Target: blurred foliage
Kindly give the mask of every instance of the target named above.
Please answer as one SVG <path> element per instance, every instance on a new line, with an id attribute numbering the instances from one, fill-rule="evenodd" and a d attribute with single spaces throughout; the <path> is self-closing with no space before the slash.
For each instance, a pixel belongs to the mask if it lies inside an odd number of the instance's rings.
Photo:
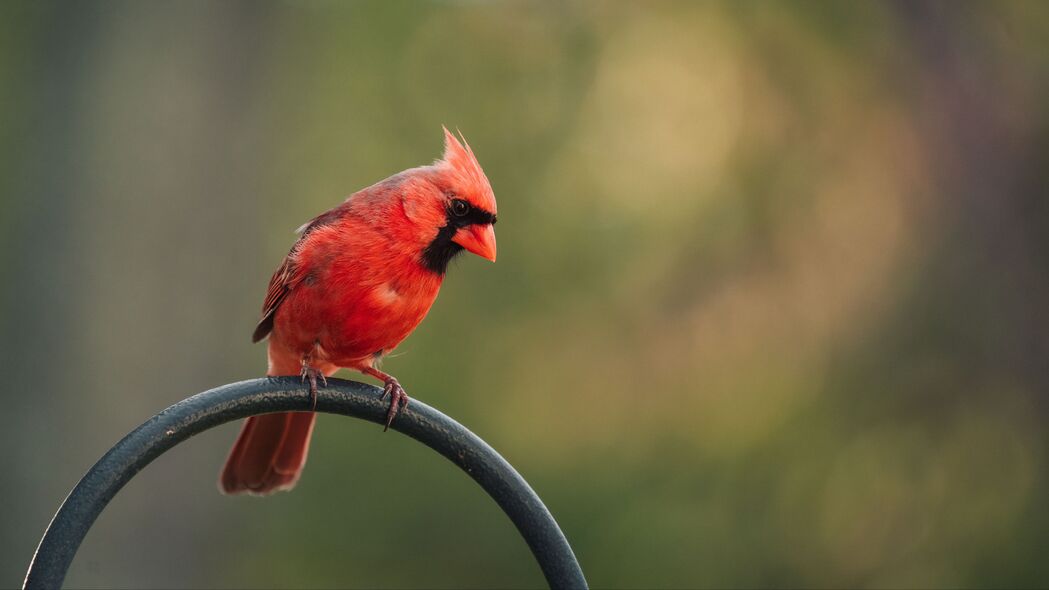
<path id="1" fill-rule="evenodd" d="M 293 241 L 292 229 L 360 187 L 440 155 L 440 124 L 461 129 L 477 152 L 500 199 L 499 263 L 459 260 L 428 320 L 386 365 L 414 395 L 458 418 L 500 450 L 528 478 L 561 522 L 594 587 L 1029 587 L 1049 585 L 1046 421 L 1049 389 L 1049 219 L 1045 197 L 1049 134 L 1049 2 L 780 3 L 184 2 L 0 2 L 0 326 L 7 426 L 1 432 L 0 586 L 16 586 L 50 515 L 80 474 L 117 439 L 155 411 L 189 394 L 264 372 L 264 349 L 248 343 L 269 275 Z M 168 454 L 135 479 L 100 518 L 73 565 L 70 587 L 533 587 L 543 579 L 508 520 L 464 475 L 422 447 L 369 425 L 322 415 L 305 475 L 296 491 L 263 500 L 221 497 L 213 483 L 237 426 L 211 431 Z"/>

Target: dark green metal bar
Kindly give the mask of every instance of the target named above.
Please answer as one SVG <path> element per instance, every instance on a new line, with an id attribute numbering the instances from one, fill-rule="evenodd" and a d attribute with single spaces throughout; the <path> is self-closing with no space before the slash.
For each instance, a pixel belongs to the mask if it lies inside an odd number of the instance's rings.
<path id="1" fill-rule="evenodd" d="M 111 449 L 88 471 L 62 504 L 45 533 L 32 560 L 23 588 L 36 590 L 60 588 L 80 544 L 102 510 L 130 479 L 164 452 L 192 436 L 216 426 L 255 415 L 286 411 L 304 411 L 310 408 L 310 395 L 298 378 L 279 377 L 252 380 L 222 386 L 178 402 L 139 426 Z M 394 421 L 390 428 L 412 437 L 449 459 L 480 484 L 512 520 L 537 560 L 551 588 L 587 588 L 586 580 L 569 544 L 547 508 L 523 478 L 497 452 L 469 430 L 437 410 L 415 399 Z M 388 403 L 381 400 L 379 388 L 356 382 L 329 378 L 327 386 L 319 388 L 316 411 L 349 416 L 383 424 Z"/>

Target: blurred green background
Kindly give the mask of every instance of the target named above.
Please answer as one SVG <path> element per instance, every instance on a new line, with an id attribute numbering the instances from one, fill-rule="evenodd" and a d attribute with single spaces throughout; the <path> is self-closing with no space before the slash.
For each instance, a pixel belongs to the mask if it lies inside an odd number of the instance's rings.
<path id="1" fill-rule="evenodd" d="M 0 464 L 0 586 L 18 586 L 41 533 L 69 488 L 111 444 L 156 411 L 190 394 L 264 373 L 265 349 L 249 342 L 270 274 L 294 240 L 293 229 L 361 187 L 440 156 L 442 124 L 464 131 L 499 198 L 499 263 L 464 257 L 455 265 L 429 318 L 386 364 L 412 394 L 463 422 L 505 455 L 533 485 L 560 521 L 594 587 L 1003 587 L 1049 585 L 1049 459 L 1045 428 L 1049 405 L 1049 160 L 1049 2 L 539 3 L 535 2 L 296 2 L 5 2 L 0 5 L 0 367 L 4 376 Z M 131 482 L 99 519 L 72 566 L 70 587 L 537 587 L 543 578 L 508 519 L 464 474 L 425 448 L 370 424 L 322 415 L 305 475 L 295 492 L 262 499 L 219 496 L 214 479 L 239 426 L 211 430 L 167 454 Z"/>

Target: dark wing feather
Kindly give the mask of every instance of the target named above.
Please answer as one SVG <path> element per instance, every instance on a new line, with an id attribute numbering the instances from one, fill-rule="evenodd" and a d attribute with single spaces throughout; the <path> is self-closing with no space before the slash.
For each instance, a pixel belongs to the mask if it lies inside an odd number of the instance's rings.
<path id="1" fill-rule="evenodd" d="M 262 310 L 262 317 L 257 325 L 252 337 L 252 342 L 256 343 L 267 337 L 272 330 L 276 311 L 287 295 L 303 279 L 304 273 L 299 272 L 294 260 L 297 250 L 310 233 L 317 228 L 332 223 L 341 216 L 343 207 L 337 207 L 313 219 L 297 230 L 301 235 L 271 278 Z"/>
<path id="2" fill-rule="evenodd" d="M 290 253 L 283 261 L 271 278 L 262 310 L 262 316 L 252 336 L 252 342 L 256 343 L 265 338 L 273 329 L 274 316 L 280 304 L 291 290 L 293 286 L 295 267 Z"/>

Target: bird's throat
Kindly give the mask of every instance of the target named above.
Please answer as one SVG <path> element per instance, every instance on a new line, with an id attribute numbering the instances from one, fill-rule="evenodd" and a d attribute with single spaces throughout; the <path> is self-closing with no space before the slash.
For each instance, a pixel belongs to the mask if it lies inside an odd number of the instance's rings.
<path id="1" fill-rule="evenodd" d="M 438 275 L 444 275 L 451 260 L 463 251 L 463 247 L 451 240 L 459 228 L 449 222 L 439 230 L 437 235 L 424 250 L 422 256 L 422 262 L 424 267 Z"/>

